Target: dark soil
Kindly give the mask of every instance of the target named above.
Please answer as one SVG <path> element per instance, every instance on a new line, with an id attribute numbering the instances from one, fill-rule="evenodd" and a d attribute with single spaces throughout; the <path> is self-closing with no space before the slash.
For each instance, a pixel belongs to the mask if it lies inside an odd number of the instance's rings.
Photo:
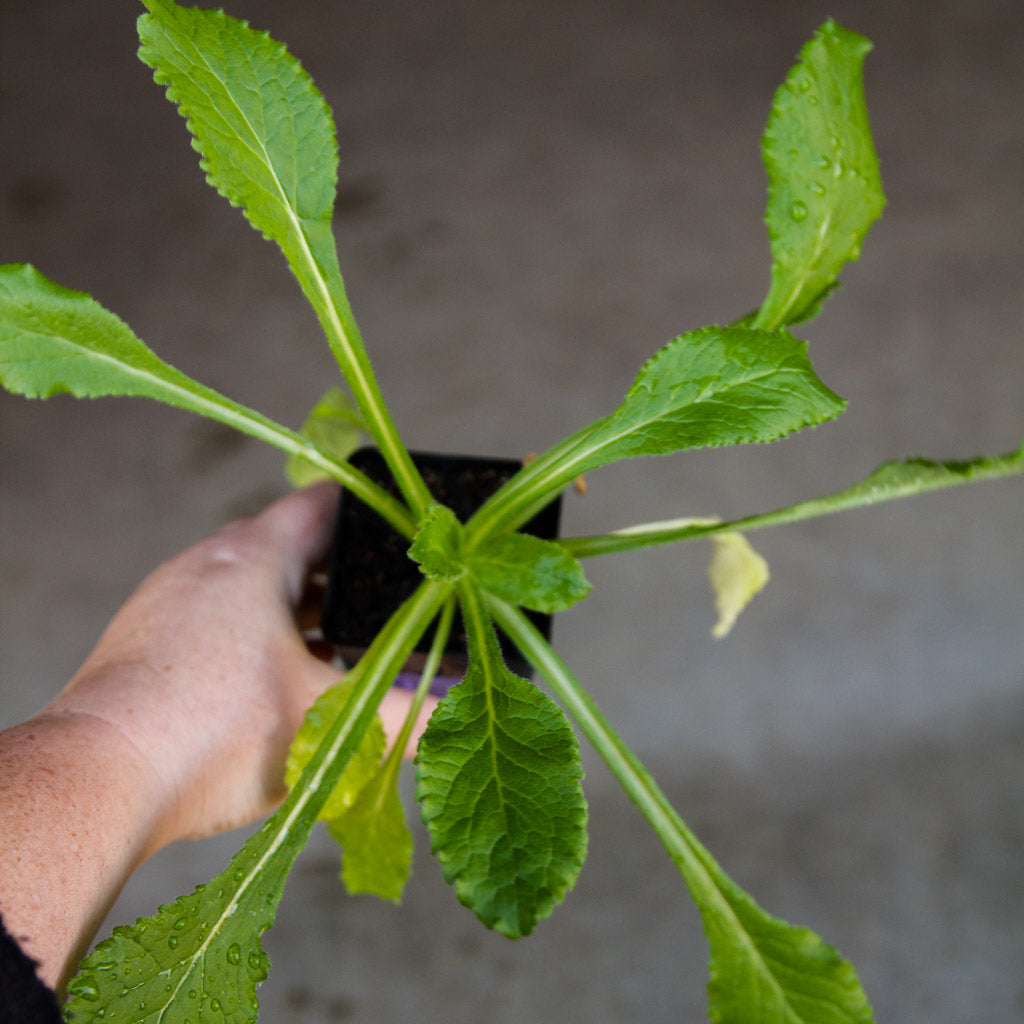
<path id="1" fill-rule="evenodd" d="M 325 639 L 340 648 L 350 668 L 397 608 L 424 579 L 417 564 L 408 557 L 409 542 L 367 506 L 347 492 L 342 491 L 321 626 Z M 519 461 L 413 452 L 412 456 L 432 495 L 465 522 L 482 503 L 522 467 Z M 353 465 L 397 497 L 398 489 L 378 449 L 364 447 L 350 458 Z M 524 532 L 552 540 L 558 533 L 561 501 L 559 497 L 522 528 Z M 446 653 L 447 673 L 464 673 L 466 658 L 466 638 L 460 615 L 456 617 Z M 506 636 L 498 632 L 507 666 L 520 675 L 529 675 L 531 669 Z M 527 613 L 544 635 L 550 637 L 551 615 Z M 415 650 L 423 655 L 429 648 L 432 634 L 429 630 Z"/>

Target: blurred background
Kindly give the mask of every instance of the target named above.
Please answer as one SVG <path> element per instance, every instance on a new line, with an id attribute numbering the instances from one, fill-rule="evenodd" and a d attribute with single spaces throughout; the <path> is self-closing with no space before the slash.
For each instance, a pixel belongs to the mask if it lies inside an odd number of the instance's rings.
<path id="1" fill-rule="evenodd" d="M 642 461 L 592 474 L 588 496 L 567 495 L 563 532 L 576 535 L 679 514 L 738 517 L 849 486 L 885 458 L 1006 453 L 1024 438 L 1024 203 L 1024 7 L 1016 0 L 712 2 L 511 0 L 506 4 L 237 0 L 228 10 L 288 42 L 333 105 L 342 150 L 336 232 L 351 299 L 400 429 L 419 448 L 514 456 L 541 449 L 616 405 L 642 362 L 672 336 L 710 322 L 727 322 L 759 304 L 769 280 L 759 139 L 774 92 L 812 31 L 829 15 L 875 41 L 866 69 L 868 100 L 890 206 L 819 320 L 803 329 L 822 379 L 851 402 L 841 420 L 774 445 Z M 590 562 L 595 595 L 555 622 L 555 643 L 709 848 L 768 911 L 814 928 L 855 962 L 881 1022 L 1009 1022 L 1024 1019 L 1024 487 L 1019 478 L 751 535 L 774 577 L 725 641 L 713 641 L 704 544 Z M 179 116 L 135 56 L 136 2 L 5 0 L 0 11 L 0 262 L 29 261 L 60 283 L 92 293 L 174 366 L 294 427 L 335 376 L 333 361 L 279 254 L 205 184 Z M 486 931 L 445 886 L 418 823 L 415 874 L 402 908 L 342 893 L 335 849 L 321 832 L 298 861 L 266 946 L 275 964 L 260 997 L 270 1022 L 689 1021 L 705 1017 L 706 950 L 698 917 L 668 858 L 597 757 L 586 750 L 591 852 L 575 890 L 531 938 L 514 943 Z M 283 492 L 282 456 L 225 429 L 137 399 L 30 401 L 0 393 L 0 726 L 25 718 L 57 693 L 143 574 L 192 541 Z M 166 849 L 136 876 L 105 927 L 135 919 L 219 872 L 244 835 Z"/>

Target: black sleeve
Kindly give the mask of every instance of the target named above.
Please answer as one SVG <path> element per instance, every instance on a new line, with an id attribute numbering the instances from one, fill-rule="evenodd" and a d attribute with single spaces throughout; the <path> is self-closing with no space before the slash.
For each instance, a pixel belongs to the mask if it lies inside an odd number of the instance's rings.
<path id="1" fill-rule="evenodd" d="M 61 1024 L 61 1014 L 55 994 L 37 976 L 35 962 L 25 954 L 15 940 L 9 935 L 0 918 L 0 1024 Z"/>

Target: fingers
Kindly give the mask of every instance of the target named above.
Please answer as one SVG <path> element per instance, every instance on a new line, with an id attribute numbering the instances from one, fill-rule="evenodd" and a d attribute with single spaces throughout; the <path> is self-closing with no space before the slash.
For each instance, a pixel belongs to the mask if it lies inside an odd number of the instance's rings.
<path id="1" fill-rule="evenodd" d="M 330 548 L 339 492 L 338 485 L 326 481 L 287 495 L 270 506 L 251 521 L 252 528 L 265 535 L 285 575 L 286 590 L 292 605 L 298 604 L 308 569 L 323 559 Z"/>

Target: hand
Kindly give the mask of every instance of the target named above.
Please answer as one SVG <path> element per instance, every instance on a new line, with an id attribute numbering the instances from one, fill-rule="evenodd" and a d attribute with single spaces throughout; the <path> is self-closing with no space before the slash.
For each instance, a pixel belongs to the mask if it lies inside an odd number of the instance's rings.
<path id="1" fill-rule="evenodd" d="M 330 545 L 338 487 L 325 483 L 287 496 L 256 517 L 234 522 L 157 569 L 118 612 L 90 656 L 49 712 L 90 715 L 112 725 L 141 753 L 161 781 L 167 810 L 155 844 L 207 835 L 246 824 L 269 812 L 284 796 L 283 772 L 287 751 L 309 705 L 339 677 L 339 671 L 310 654 L 296 626 L 296 613 L 309 569 L 322 559 Z M 392 737 L 403 720 L 409 697 L 396 692 L 388 698 L 381 712 Z"/>
<path id="2" fill-rule="evenodd" d="M 176 839 L 203 836 L 249 823 L 271 811 L 284 797 L 284 765 L 289 745 L 308 707 L 340 674 L 308 650 L 295 619 L 308 571 L 327 553 L 332 531 L 338 487 L 324 483 L 283 498 L 255 517 L 234 522 L 159 567 L 145 580 L 115 616 L 91 654 L 58 698 L 31 721 L 0 736 L 0 910 L 53 981 L 87 939 L 128 875 L 147 856 Z M 396 736 L 411 698 L 397 689 L 387 697 L 381 711 L 387 733 Z M 427 701 L 413 737 L 417 737 L 436 701 Z"/>

